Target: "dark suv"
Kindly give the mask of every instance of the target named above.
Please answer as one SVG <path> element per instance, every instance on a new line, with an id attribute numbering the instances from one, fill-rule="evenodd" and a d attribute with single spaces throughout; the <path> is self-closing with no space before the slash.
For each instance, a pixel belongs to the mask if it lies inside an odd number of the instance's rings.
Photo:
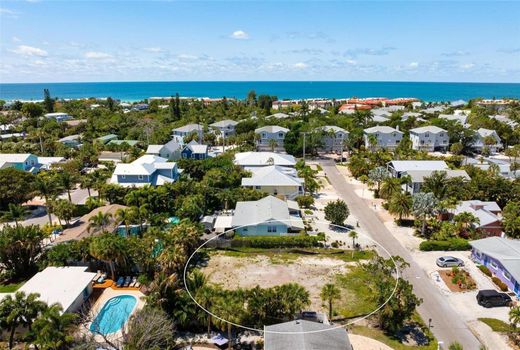
<path id="1" fill-rule="evenodd" d="M 500 306 L 512 306 L 512 300 L 510 296 L 504 293 L 500 293 L 494 290 L 480 290 L 476 297 L 478 304 L 487 308 L 495 307 Z"/>

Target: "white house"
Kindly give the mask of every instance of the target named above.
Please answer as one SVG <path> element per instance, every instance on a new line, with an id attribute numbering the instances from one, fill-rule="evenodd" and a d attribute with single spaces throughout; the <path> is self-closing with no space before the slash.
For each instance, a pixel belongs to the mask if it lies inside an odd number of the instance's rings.
<path id="1" fill-rule="evenodd" d="M 464 113 L 461 113 L 457 114 L 452 114 L 454 115 L 448 114 L 441 114 L 440 113 L 439 118 L 443 119 L 457 122 L 461 124 L 462 126 L 467 127 L 468 127 L 467 120 L 468 116 Z"/>
<path id="2" fill-rule="evenodd" d="M 421 191 L 421 188 L 424 183 L 426 178 L 432 176 L 434 172 L 439 171 L 445 172 L 448 179 L 460 177 L 466 181 L 470 181 L 471 179 L 465 170 L 456 170 L 447 169 L 443 170 L 413 170 L 403 171 L 400 176 L 407 176 L 410 178 L 410 182 L 403 185 L 403 189 L 407 192 L 411 193 L 412 195 Z"/>
<path id="3" fill-rule="evenodd" d="M 265 126 L 260 128 L 255 129 L 255 134 L 259 135 L 259 139 L 257 143 L 258 148 L 263 149 L 271 149 L 274 144 L 274 147 L 279 149 L 284 147 L 284 141 L 286 134 L 290 131 L 289 129 L 274 125 L 269 126 Z M 273 140 L 275 142 L 272 144 Z"/>
<path id="4" fill-rule="evenodd" d="M 39 299 L 49 305 L 56 303 L 60 304 L 63 308 L 63 312 L 73 313 L 79 310 L 83 304 L 89 297 L 92 292 L 92 281 L 96 274 L 92 272 L 87 272 L 88 267 L 66 266 L 68 267 L 48 267 L 35 275 L 17 290 L 27 294 L 36 293 L 40 294 Z"/>
<path id="5" fill-rule="evenodd" d="M 145 155 L 129 163 L 118 163 L 111 178 L 110 182 L 125 187 L 139 187 L 147 185 L 156 186 L 174 182 L 180 175 L 181 171 L 175 162 L 168 162 L 168 159 L 152 155 Z"/>
<path id="6" fill-rule="evenodd" d="M 431 160 L 394 160 L 387 163 L 387 167 L 392 176 L 396 178 L 400 178 L 404 172 L 417 171 L 428 171 L 432 172 L 435 171 L 448 170 L 449 168 L 445 161 Z"/>
<path id="7" fill-rule="evenodd" d="M 483 128 L 479 128 L 476 133 L 476 137 L 474 142 L 472 145 L 473 149 L 478 152 L 482 152 L 484 147 L 488 147 L 491 154 L 497 153 L 503 146 L 501 142 L 501 139 L 495 130 L 492 130 Z M 486 145 L 486 138 L 494 139 L 495 144 L 490 144 Z"/>
<path id="8" fill-rule="evenodd" d="M 253 168 L 264 167 L 270 165 L 274 165 L 286 167 L 295 167 L 296 163 L 295 158 L 291 155 L 287 154 L 283 154 L 272 152 L 242 152 L 240 153 L 236 153 L 234 159 L 234 163 L 247 170 Z"/>
<path id="9" fill-rule="evenodd" d="M 425 126 L 417 128 L 410 129 L 410 139 L 412 143 L 412 149 L 417 150 L 422 150 L 431 152 L 437 150 L 447 150 L 449 146 L 449 139 L 448 132 L 445 130 L 436 126 Z"/>
<path id="10" fill-rule="evenodd" d="M 72 135 L 64 137 L 57 141 L 67 146 L 72 148 L 76 148 L 80 146 L 81 140 L 81 135 L 77 134 L 76 135 Z"/>
<path id="11" fill-rule="evenodd" d="M 266 117 L 266 118 L 281 119 L 287 119 L 292 117 L 291 115 L 284 113 L 279 112 L 274 114 L 273 114 Z"/>
<path id="12" fill-rule="evenodd" d="M 364 130 L 364 140 L 366 149 L 372 147 L 371 139 L 375 139 L 375 147 L 378 148 L 395 149 L 399 144 L 403 137 L 403 133 L 396 129 L 392 128 L 388 126 L 377 126 L 365 129 Z"/>
<path id="13" fill-rule="evenodd" d="M 458 204 L 456 208 L 450 212 L 454 215 L 462 213 L 469 213 L 473 215 L 478 219 L 478 223 L 474 224 L 474 227 L 490 234 L 500 236 L 502 233 L 502 211 L 500 207 L 496 202 L 492 201 L 468 200 L 470 201 L 463 201 Z"/>
<path id="14" fill-rule="evenodd" d="M 345 147 L 345 142 L 348 138 L 349 132 L 346 130 L 337 126 L 325 126 L 314 129 L 319 132 L 323 134 L 321 139 L 322 143 L 322 149 L 328 152 L 332 152 L 341 153 Z"/>
<path id="15" fill-rule="evenodd" d="M 299 196 L 304 194 L 304 179 L 298 177 L 294 168 L 290 168 L 273 165 L 263 167 L 250 169 L 252 176 L 242 178 L 242 186 L 254 189 L 276 196 L 282 196 L 288 199 L 294 199 Z"/>
<path id="16" fill-rule="evenodd" d="M 215 129 L 219 130 L 220 134 L 219 136 L 226 138 L 227 137 L 235 134 L 235 128 L 238 123 L 237 121 L 226 119 L 228 120 L 224 120 L 216 122 L 209 125 Z"/>
<path id="17" fill-rule="evenodd" d="M 187 124 L 187 125 L 177 128 L 173 129 L 172 132 L 172 139 L 174 140 L 178 143 L 182 145 L 184 145 L 184 138 L 189 135 L 194 134 L 196 134 L 199 142 L 201 142 L 203 137 L 204 129 L 203 125 L 199 124 Z"/>
<path id="18" fill-rule="evenodd" d="M 73 117 L 66 113 L 60 112 L 57 112 L 53 113 L 48 113 L 44 115 L 45 118 L 50 119 L 52 118 L 59 122 L 65 121 L 73 118 Z"/>
<path id="19" fill-rule="evenodd" d="M 182 147 L 176 140 L 172 140 L 167 143 L 163 145 L 150 145 L 147 147 L 146 154 L 151 155 L 158 156 L 170 160 L 177 160 L 181 158 Z"/>

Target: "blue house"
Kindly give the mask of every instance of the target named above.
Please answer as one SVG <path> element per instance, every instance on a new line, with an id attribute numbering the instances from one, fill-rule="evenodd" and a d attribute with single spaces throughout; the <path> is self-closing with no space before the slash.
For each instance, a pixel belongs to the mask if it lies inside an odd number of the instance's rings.
<path id="1" fill-rule="evenodd" d="M 139 187 L 147 185 L 156 186 L 162 185 L 166 183 L 171 183 L 175 181 L 179 178 L 181 171 L 175 162 L 170 162 L 165 158 L 152 155 L 145 155 L 130 163 L 126 164 L 118 163 L 111 178 L 111 183 L 120 185 L 126 187 Z"/>
<path id="2" fill-rule="evenodd" d="M 0 169 L 3 169 L 11 167 L 19 170 L 26 171 L 37 172 L 38 168 L 38 156 L 31 154 L 0 154 Z"/>
<path id="3" fill-rule="evenodd" d="M 181 157 L 184 159 L 191 159 L 202 160 L 208 158 L 208 146 L 206 145 L 199 144 L 195 141 L 192 141 L 186 145 L 183 149 L 181 153 Z"/>
<path id="4" fill-rule="evenodd" d="M 293 233 L 296 234 L 305 229 L 304 225 L 299 213 L 300 209 L 297 203 L 293 201 L 285 201 L 272 196 L 268 196 L 256 201 L 251 201 L 237 202 L 233 217 L 231 223 L 236 232 L 243 236 L 279 236 Z"/>
<path id="5" fill-rule="evenodd" d="M 518 296 L 520 296 L 520 241 L 518 240 L 504 238 L 495 236 L 478 240 L 471 241 L 472 251 L 471 256 L 473 260 L 485 266 L 498 278 L 507 285 L 510 290 L 514 292 Z"/>

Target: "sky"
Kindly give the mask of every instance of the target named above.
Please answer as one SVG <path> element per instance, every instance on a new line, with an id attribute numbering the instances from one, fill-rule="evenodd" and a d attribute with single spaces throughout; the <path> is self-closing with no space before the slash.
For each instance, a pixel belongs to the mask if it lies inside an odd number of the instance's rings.
<path id="1" fill-rule="evenodd" d="M 199 1 L 14 1 L 0 0 L 0 82 L 167 81 L 336 80 L 349 81 L 452 81 L 475 82 L 520 82 L 520 2 L 476 1 L 401 1 L 330 2 L 326 1 L 260 1 L 209 2 Z"/>

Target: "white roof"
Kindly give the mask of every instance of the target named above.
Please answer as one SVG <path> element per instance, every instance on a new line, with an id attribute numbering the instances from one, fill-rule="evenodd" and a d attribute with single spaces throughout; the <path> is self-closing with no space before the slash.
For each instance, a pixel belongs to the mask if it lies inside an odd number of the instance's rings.
<path id="1" fill-rule="evenodd" d="M 426 170 L 430 171 L 441 170 L 445 170 L 449 169 L 448 165 L 444 161 L 432 160 L 395 160 L 388 163 L 398 172 L 408 171 L 415 170 L 421 170 L 425 171 Z"/>
<path id="2" fill-rule="evenodd" d="M 439 170 L 410 170 L 405 172 L 411 179 L 412 183 L 424 183 L 424 178 L 432 176 L 433 172 L 438 171 Z M 464 178 L 466 180 L 471 180 L 470 176 L 469 176 L 465 170 L 453 170 L 447 169 L 442 171 L 446 172 L 447 178 L 451 178 L 460 177 Z"/>
<path id="3" fill-rule="evenodd" d="M 302 186 L 304 180 L 300 178 L 287 174 L 281 166 L 266 166 L 261 168 L 254 171 L 252 177 L 248 178 L 242 178 L 242 186 Z"/>
<path id="4" fill-rule="evenodd" d="M 235 126 L 239 123 L 238 122 L 233 120 L 227 119 L 226 120 L 222 120 L 209 125 L 211 126 L 219 128 L 222 127 Z"/>
<path id="5" fill-rule="evenodd" d="M 58 140 L 59 142 L 74 141 L 79 140 L 81 136 L 78 134 L 74 135 L 72 135 L 64 137 Z"/>
<path id="6" fill-rule="evenodd" d="M 284 119 L 292 117 L 288 114 L 279 112 L 268 116 L 265 118 L 269 118 Z"/>
<path id="7" fill-rule="evenodd" d="M 62 305 L 65 312 L 83 292 L 84 289 L 90 284 L 96 273 L 86 271 L 89 267 L 70 267 L 48 267 L 34 276 L 19 289 L 27 294 L 32 293 L 40 293 L 40 299 L 48 304 L 58 303 Z"/>
<path id="8" fill-rule="evenodd" d="M 26 161 L 31 155 L 32 154 L 19 154 L 15 153 L 7 154 L 1 154 L 0 152 L 0 162 L 7 163 L 22 163 Z"/>
<path id="9" fill-rule="evenodd" d="M 483 128 L 479 128 L 477 131 L 478 134 L 483 138 L 489 136 L 495 136 L 496 134 L 495 130 L 487 129 Z"/>
<path id="10" fill-rule="evenodd" d="M 336 133 L 341 132 L 348 134 L 350 133 L 346 130 L 340 127 L 332 125 L 326 125 L 328 126 L 324 126 L 316 128 L 315 130 L 320 131 L 327 131 L 325 132 L 332 131 Z"/>
<path id="11" fill-rule="evenodd" d="M 388 126 L 375 126 L 370 128 L 364 129 L 364 133 L 368 134 L 377 133 L 377 132 L 382 133 L 388 133 L 386 134 L 394 133 L 394 132 L 402 134 L 402 132 L 398 130 Z"/>
<path id="12" fill-rule="evenodd" d="M 469 201 L 462 201 L 454 210 L 454 214 L 458 214 L 460 213 L 467 212 L 472 214 L 479 219 L 479 224 L 475 225 L 478 227 L 485 226 L 494 222 L 501 221 L 500 217 L 492 212 L 501 212 L 501 210 L 497 203 L 492 201 L 488 202 L 477 200 L 471 200 Z"/>
<path id="13" fill-rule="evenodd" d="M 182 132 L 188 133 L 196 131 L 203 131 L 203 126 L 199 124 L 188 124 L 181 127 L 173 129 L 173 131 Z"/>
<path id="14" fill-rule="evenodd" d="M 62 162 L 66 159 L 63 157 L 38 157 L 38 163 L 42 165 L 44 167 L 49 166 L 53 164 Z"/>
<path id="15" fill-rule="evenodd" d="M 154 173 L 156 169 L 156 164 L 167 163 L 168 159 L 157 156 L 149 154 L 146 154 L 139 158 L 128 164 L 122 163 L 117 164 L 114 171 L 114 175 L 150 175 Z M 174 165 L 176 163 L 168 163 Z"/>
<path id="16" fill-rule="evenodd" d="M 45 114 L 45 117 L 56 117 L 65 116 L 69 116 L 69 114 L 61 112 L 55 112 L 53 113 L 49 113 Z"/>
<path id="17" fill-rule="evenodd" d="M 375 115 L 372 117 L 372 121 L 378 123 L 383 123 L 389 121 L 390 119 L 385 117 L 381 115 Z"/>
<path id="18" fill-rule="evenodd" d="M 259 128 L 258 127 L 255 131 L 255 133 L 260 133 L 266 131 L 264 132 L 275 133 L 281 132 L 286 133 L 290 131 L 290 130 L 276 125 L 272 125 L 270 126 L 266 126 Z"/>
<path id="19" fill-rule="evenodd" d="M 466 124 L 467 118 L 467 116 L 462 114 L 456 115 L 441 114 L 440 113 L 439 118 L 449 120 L 457 121 L 461 123 L 462 124 Z"/>
<path id="20" fill-rule="evenodd" d="M 234 161 L 237 165 L 244 167 L 253 167 L 271 165 L 275 165 L 293 167 L 295 166 L 296 162 L 295 158 L 291 155 L 272 152 L 244 152 L 240 153 L 236 153 Z M 272 163 L 270 164 L 271 159 Z"/>
<path id="21" fill-rule="evenodd" d="M 187 147 L 191 149 L 193 153 L 198 154 L 206 154 L 208 150 L 208 146 L 207 145 L 197 144 L 188 144 Z"/>
<path id="22" fill-rule="evenodd" d="M 233 216 L 227 215 L 219 215 L 221 216 L 217 216 L 213 228 L 214 226 L 215 230 L 222 230 L 227 229 L 232 227 L 232 222 Z"/>
<path id="23" fill-rule="evenodd" d="M 426 126 L 412 129 L 408 130 L 410 131 L 410 133 L 420 134 L 427 133 L 427 132 L 435 134 L 443 132 L 446 133 L 447 131 L 443 129 L 436 126 L 430 125 L 431 126 Z"/>
<path id="24" fill-rule="evenodd" d="M 150 145 L 147 147 L 146 154 L 159 154 L 161 150 L 164 146 L 165 145 Z"/>

